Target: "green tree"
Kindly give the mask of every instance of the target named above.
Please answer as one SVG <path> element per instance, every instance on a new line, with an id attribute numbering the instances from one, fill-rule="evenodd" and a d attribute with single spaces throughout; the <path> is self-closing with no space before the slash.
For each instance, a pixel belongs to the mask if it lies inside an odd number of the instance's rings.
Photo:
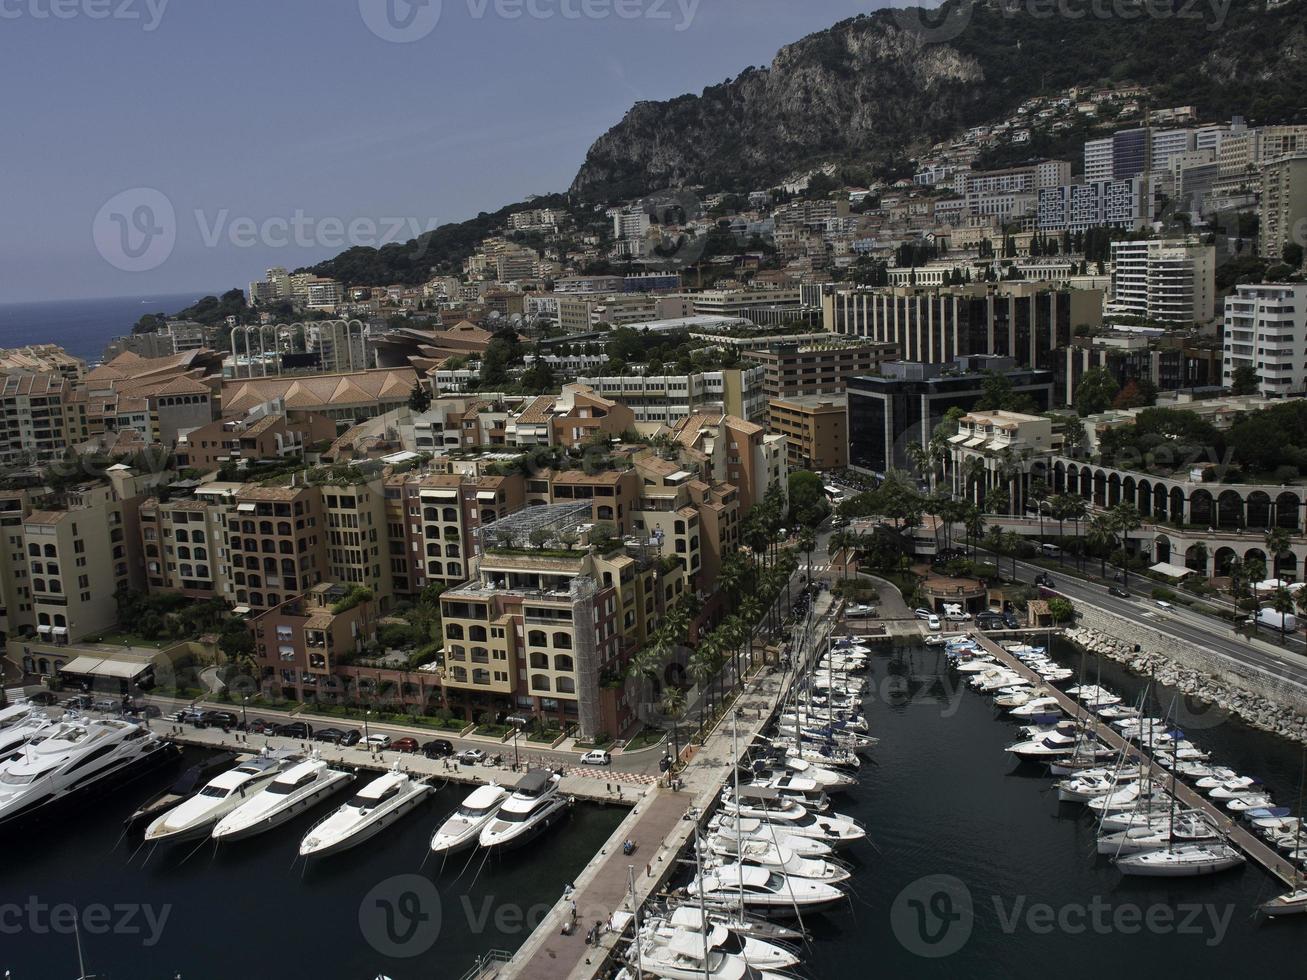
<path id="1" fill-rule="evenodd" d="M 420 414 L 425 412 L 431 407 L 432 397 L 430 390 L 419 380 L 415 380 L 408 399 L 408 406 L 415 413 Z"/>
<path id="2" fill-rule="evenodd" d="M 1259 381 L 1256 370 L 1250 365 L 1245 364 L 1235 368 L 1232 378 L 1231 390 L 1234 395 L 1252 395 L 1258 393 Z"/>
<path id="3" fill-rule="evenodd" d="M 796 525 L 806 527 L 817 527 L 829 509 L 821 479 L 813 472 L 805 470 L 797 470 L 790 473 L 788 479 L 788 494 L 791 522 Z"/>
<path id="4" fill-rule="evenodd" d="M 1055 596 L 1046 600 L 1049 612 L 1055 623 L 1061 624 L 1073 622 L 1075 617 L 1075 608 L 1072 601 L 1061 596 Z"/>
<path id="5" fill-rule="evenodd" d="M 1119 389 L 1117 382 L 1104 368 L 1091 368 L 1085 372 L 1076 388 L 1074 406 L 1078 414 L 1083 417 L 1103 412 L 1111 407 Z"/>

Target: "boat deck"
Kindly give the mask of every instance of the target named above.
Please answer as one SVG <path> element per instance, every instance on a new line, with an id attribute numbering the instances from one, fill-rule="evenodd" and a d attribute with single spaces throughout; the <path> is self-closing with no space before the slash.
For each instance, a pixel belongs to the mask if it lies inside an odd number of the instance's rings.
<path id="1" fill-rule="evenodd" d="M 1294 866 L 1261 840 L 1230 817 L 1228 813 L 1186 784 L 1176 779 L 1175 791 L 1180 803 L 1202 812 L 1250 859 L 1291 887 L 1297 887 Z M 1035 683 L 1046 688 L 1068 714 L 1074 716 L 1084 707 L 1068 695 L 1046 683 L 1040 676 L 990 638 L 979 632 L 974 632 L 970 635 L 984 649 L 1005 665 Z M 1124 738 L 1113 728 L 1095 718 L 1092 728 L 1097 737 L 1112 749 L 1119 751 L 1124 747 L 1144 763 L 1161 771 L 1148 751 Z"/>

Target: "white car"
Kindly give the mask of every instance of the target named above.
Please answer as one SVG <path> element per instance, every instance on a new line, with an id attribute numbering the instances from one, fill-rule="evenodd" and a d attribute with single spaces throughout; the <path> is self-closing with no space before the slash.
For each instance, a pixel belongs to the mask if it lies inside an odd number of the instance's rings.
<path id="1" fill-rule="evenodd" d="M 931 613 L 926 620 L 928 629 L 933 632 L 937 632 L 941 630 L 941 623 L 939 617 L 935 614 Z"/>
<path id="2" fill-rule="evenodd" d="M 372 733 L 367 736 L 362 743 L 365 748 L 369 748 L 384 749 L 389 748 L 392 740 L 390 736 L 383 733 Z"/>
<path id="3" fill-rule="evenodd" d="M 935 615 L 932 610 L 924 607 L 918 607 L 914 612 L 915 617 L 920 620 L 927 621 Z"/>
<path id="4" fill-rule="evenodd" d="M 969 622 L 972 618 L 970 614 L 964 611 L 952 611 L 945 614 L 945 618 L 948 622 L 955 623 L 962 623 Z"/>
<path id="5" fill-rule="evenodd" d="M 580 761 L 584 765 L 606 766 L 611 764 L 611 755 L 607 751 L 597 749 L 586 752 L 582 757 Z"/>
<path id="6" fill-rule="evenodd" d="M 1158 607 L 1164 610 L 1172 610 L 1174 607 L 1170 602 L 1159 599 L 1154 601 Z"/>
<path id="7" fill-rule="evenodd" d="M 861 603 L 856 603 L 847 607 L 846 611 L 846 615 L 855 617 L 874 616 L 876 612 L 875 607 L 869 604 Z"/>

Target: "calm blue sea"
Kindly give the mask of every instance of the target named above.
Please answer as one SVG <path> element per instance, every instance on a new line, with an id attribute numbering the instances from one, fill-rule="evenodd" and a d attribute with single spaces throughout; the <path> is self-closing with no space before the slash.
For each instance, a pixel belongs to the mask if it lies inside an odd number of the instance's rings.
<path id="1" fill-rule="evenodd" d="M 128 333 L 141 316 L 150 313 L 176 313 L 209 294 L 203 293 L 173 294 L 11 304 L 0 304 L 0 349 L 36 343 L 52 343 L 61 345 L 71 354 L 93 362 L 99 360 L 107 343 L 113 338 Z"/>

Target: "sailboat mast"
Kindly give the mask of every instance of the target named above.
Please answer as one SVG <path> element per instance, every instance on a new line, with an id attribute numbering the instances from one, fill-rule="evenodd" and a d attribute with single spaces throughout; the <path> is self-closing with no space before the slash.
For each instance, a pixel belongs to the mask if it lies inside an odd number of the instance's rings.
<path id="1" fill-rule="evenodd" d="M 709 980 L 709 923 L 707 915 L 702 860 L 700 848 L 701 842 L 699 827 L 696 823 L 694 834 L 696 869 L 696 879 L 699 884 L 699 903 L 701 932 L 703 948 L 703 969 L 705 980 Z M 737 834 L 739 827 L 737 814 Z"/>

